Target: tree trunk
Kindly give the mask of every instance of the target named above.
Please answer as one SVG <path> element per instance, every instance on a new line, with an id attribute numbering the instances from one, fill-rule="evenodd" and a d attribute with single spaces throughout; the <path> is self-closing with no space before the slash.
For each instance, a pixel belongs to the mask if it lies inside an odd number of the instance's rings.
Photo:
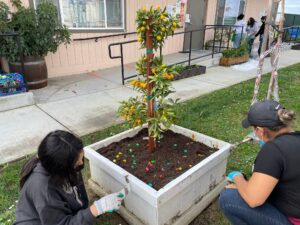
<path id="1" fill-rule="evenodd" d="M 146 22 L 146 45 L 147 65 L 147 92 L 148 100 L 147 102 L 148 106 L 148 110 L 147 115 L 148 113 L 148 118 L 153 118 L 154 116 L 154 96 L 151 94 L 154 83 L 150 83 L 150 76 L 152 75 L 152 71 L 151 69 L 152 65 L 152 61 L 154 57 L 153 50 L 153 36 L 150 24 L 151 24 L 151 19 L 147 19 Z M 154 152 L 156 146 L 154 138 L 150 135 L 150 129 L 151 122 L 148 122 L 148 148 L 150 152 Z"/>

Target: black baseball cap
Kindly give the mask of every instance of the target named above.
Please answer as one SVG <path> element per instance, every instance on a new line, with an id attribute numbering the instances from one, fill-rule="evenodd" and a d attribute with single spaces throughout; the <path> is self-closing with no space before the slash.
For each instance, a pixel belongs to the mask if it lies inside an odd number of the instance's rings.
<path id="1" fill-rule="evenodd" d="M 270 127 L 274 127 L 283 125 L 283 124 L 279 119 L 278 114 L 278 110 L 283 108 L 281 104 L 279 102 L 272 100 L 266 100 L 262 101 L 259 101 L 255 103 L 251 106 L 247 116 L 242 122 L 242 127 L 247 128 L 251 126 Z"/>

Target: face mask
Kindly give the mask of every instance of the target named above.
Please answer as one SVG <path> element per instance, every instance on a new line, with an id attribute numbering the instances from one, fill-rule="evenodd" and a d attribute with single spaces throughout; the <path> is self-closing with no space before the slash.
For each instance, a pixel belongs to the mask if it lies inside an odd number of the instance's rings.
<path id="1" fill-rule="evenodd" d="M 259 144 L 261 148 L 265 143 L 265 142 L 257 137 L 254 132 L 250 132 L 248 135 L 248 137 L 252 138 L 255 142 Z"/>
<path id="2" fill-rule="evenodd" d="M 264 147 L 262 146 L 267 142 L 262 141 L 264 140 L 259 139 L 258 141 L 258 145 L 259 143 L 260 147 Z"/>

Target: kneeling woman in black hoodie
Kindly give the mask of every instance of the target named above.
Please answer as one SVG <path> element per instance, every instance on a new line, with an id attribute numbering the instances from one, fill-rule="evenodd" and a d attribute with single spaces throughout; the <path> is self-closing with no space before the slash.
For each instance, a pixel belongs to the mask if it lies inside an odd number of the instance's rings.
<path id="1" fill-rule="evenodd" d="M 90 206 L 88 206 L 88 199 L 80 170 L 83 169 L 84 161 L 84 154 L 82 141 L 69 132 L 59 130 L 50 133 L 43 139 L 38 148 L 38 156 L 31 159 L 22 169 L 20 182 L 21 192 L 17 208 L 15 225 L 93 225 L 96 217 L 106 212 L 119 209 L 121 202 L 125 196 L 124 193 L 115 193 L 106 196 L 96 201 Z"/>

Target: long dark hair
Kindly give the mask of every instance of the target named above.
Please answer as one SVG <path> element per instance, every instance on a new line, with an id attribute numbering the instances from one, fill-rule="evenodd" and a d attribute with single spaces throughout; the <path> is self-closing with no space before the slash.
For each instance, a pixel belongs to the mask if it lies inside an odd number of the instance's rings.
<path id="1" fill-rule="evenodd" d="M 253 27 L 255 23 L 256 22 L 254 18 L 250 17 L 247 24 L 248 26 Z"/>
<path id="2" fill-rule="evenodd" d="M 22 188 L 36 166 L 40 162 L 44 168 L 57 183 L 62 186 L 70 182 L 72 183 L 77 181 L 77 173 L 74 167 L 75 163 L 78 159 L 81 152 L 83 148 L 83 144 L 81 140 L 71 133 L 65 131 L 59 130 L 51 132 L 43 139 L 38 148 L 38 155 L 29 160 L 23 167 L 21 171 L 20 188 Z"/>

